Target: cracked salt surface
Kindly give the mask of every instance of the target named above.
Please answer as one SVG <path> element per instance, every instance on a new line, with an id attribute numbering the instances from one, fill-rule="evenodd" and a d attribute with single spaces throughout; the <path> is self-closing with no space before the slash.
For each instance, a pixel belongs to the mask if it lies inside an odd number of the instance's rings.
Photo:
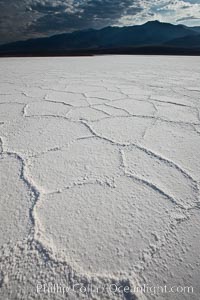
<path id="1" fill-rule="evenodd" d="M 38 227 L 41 243 L 44 239 L 46 247 L 52 247 L 54 253 L 58 253 L 74 264 L 93 274 L 109 273 L 112 269 L 112 273 L 119 271 L 124 272 L 131 271 L 132 267 L 140 262 L 140 255 L 154 240 L 152 233 L 156 231 L 161 238 L 165 235 L 171 222 L 170 211 L 175 207 L 168 199 L 161 194 L 158 196 L 156 191 L 140 181 L 129 178 L 123 177 L 116 180 L 116 187 L 112 188 L 99 184 L 85 184 L 67 190 L 61 194 L 46 195 L 42 197 L 36 206 L 35 211 L 40 223 Z M 44 231 L 40 231 L 40 225 Z"/>
<path id="2" fill-rule="evenodd" d="M 144 147 L 148 146 L 147 147 L 157 153 L 161 153 L 163 156 L 168 158 L 173 161 L 179 165 L 189 173 L 195 180 L 200 181 L 200 156 L 197 149 L 200 149 L 200 138 L 199 134 L 195 131 L 193 127 L 189 125 L 179 123 L 175 124 L 164 122 L 156 121 L 158 122 L 148 130 L 144 139 L 141 143 Z"/>
<path id="3" fill-rule="evenodd" d="M 42 102 L 34 102 L 30 103 L 25 106 L 25 112 L 26 116 L 53 116 L 55 115 L 64 117 L 70 110 L 70 106 L 63 105 L 62 103 L 58 103 L 45 101 L 40 101 Z"/>
<path id="4" fill-rule="evenodd" d="M 6 102 L 2 103 L 1 101 L 0 106 L 0 120 L 4 122 L 12 121 L 14 119 L 19 118 L 22 113 L 23 107 L 23 103 L 8 103 Z"/>
<path id="5" fill-rule="evenodd" d="M 10 241 L 12 243 L 13 247 L 17 241 L 28 236 L 29 232 L 31 228 L 31 221 L 29 217 L 29 209 L 31 209 L 33 196 L 25 181 L 21 180 L 22 165 L 22 161 L 14 154 L 8 153 L 6 154 L 1 154 L 0 157 L 0 198 L 1 215 L 0 220 L 0 247 L 4 244 Z"/>
<path id="6" fill-rule="evenodd" d="M 30 159 L 28 167 L 31 175 L 34 179 L 35 183 L 40 186 L 48 192 L 51 192 L 64 189 L 74 184 L 78 184 L 93 181 L 105 182 L 111 185 L 115 177 L 120 175 L 120 154 L 116 147 L 113 146 L 109 143 L 103 140 L 94 138 L 91 138 L 78 140 L 67 147 L 59 150 L 50 151 L 39 156 L 34 157 Z"/>
<path id="7" fill-rule="evenodd" d="M 56 116 L 48 116 L 32 118 L 26 117 L 22 118 L 4 125 L 5 126 L 0 127 L 0 133 L 3 137 L 5 141 L 5 150 L 21 153 L 28 156 L 29 155 L 38 153 L 49 150 L 56 147 L 64 146 L 77 139 L 89 134 L 89 132 L 86 127 L 82 124 L 70 122 L 70 121 L 62 117 Z"/>
<path id="8" fill-rule="evenodd" d="M 200 291 L 199 250 L 200 245 L 199 232 L 200 220 L 199 215 L 200 149 L 200 106 L 198 85 L 200 69 L 197 57 L 157 57 L 106 56 L 83 58 L 39 58 L 1 59 L 0 66 L 4 71 L 0 84 L 0 240 L 0 299 L 16 300 L 41 299 L 115 299 L 199 300 Z M 145 283 L 151 285 L 194 286 L 194 294 L 141 294 L 133 290 L 128 294 L 109 294 L 107 290 L 101 290 L 98 294 L 88 293 L 85 297 L 79 290 L 75 294 L 71 289 L 68 294 L 36 294 L 36 284 L 42 282 L 65 285 L 71 287 L 77 282 L 84 286 L 91 284 L 96 287 L 112 284 L 127 286 L 131 288 Z"/>
<path id="9" fill-rule="evenodd" d="M 145 116 L 139 117 L 138 116 L 134 117 L 126 117 L 122 116 L 124 117 L 116 117 L 106 118 L 106 119 L 95 122 L 92 123 L 88 122 L 89 127 L 90 127 L 92 132 L 101 137 L 106 139 L 111 140 L 116 143 L 123 144 L 127 144 L 134 143 L 138 141 L 143 138 L 144 133 L 145 135 L 146 128 L 148 128 L 152 123 L 152 119 Z"/>

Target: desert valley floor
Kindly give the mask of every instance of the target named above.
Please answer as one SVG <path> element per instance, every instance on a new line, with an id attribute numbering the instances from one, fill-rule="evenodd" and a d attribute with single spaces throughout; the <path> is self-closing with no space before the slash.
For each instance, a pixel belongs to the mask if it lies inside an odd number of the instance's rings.
<path id="1" fill-rule="evenodd" d="M 200 294 L 200 163 L 200 57 L 113 56 L 65 58 L 6 58 L 0 60 L 1 77 L 0 84 L 0 299 L 6 300 L 53 299 L 117 299 L 200 300 Z M 180 287 L 179 292 L 141 291 L 134 289 L 145 285 L 151 287 Z M 68 287 L 63 293 L 49 288 L 56 285 Z M 180 292 L 181 287 L 192 287 L 194 293 Z M 128 289 L 114 292 L 114 286 Z"/>

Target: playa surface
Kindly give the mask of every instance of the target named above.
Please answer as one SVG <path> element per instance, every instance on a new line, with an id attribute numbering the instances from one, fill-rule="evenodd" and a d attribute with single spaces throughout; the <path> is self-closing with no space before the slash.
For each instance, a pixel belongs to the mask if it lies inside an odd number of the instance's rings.
<path id="1" fill-rule="evenodd" d="M 200 172 L 200 89 L 199 85 L 200 71 L 200 57 L 116 56 L 98 57 L 66 58 L 9 58 L 0 60 L 1 75 L 0 88 L 0 292 L 0 299 L 49 299 L 121 299 L 198 300 L 200 296 L 200 200 L 199 196 Z M 144 285 L 152 287 L 167 287 L 168 293 L 157 290 L 143 292 L 135 289 Z M 64 292 L 52 288 L 58 286 L 67 288 Z M 186 287 L 193 286 L 193 293 L 188 294 Z M 172 287 L 179 287 L 179 291 L 173 292 Z M 180 292 L 181 287 L 186 290 Z"/>

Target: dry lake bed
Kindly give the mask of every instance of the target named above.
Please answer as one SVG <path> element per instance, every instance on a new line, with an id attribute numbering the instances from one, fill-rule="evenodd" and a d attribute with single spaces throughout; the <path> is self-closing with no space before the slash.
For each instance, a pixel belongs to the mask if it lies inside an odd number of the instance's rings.
<path id="1" fill-rule="evenodd" d="M 134 56 L 96 56 L 98 57 L 66 58 L 8 58 L 0 60 L 0 271 L 0 299 L 11 300 L 107 299 L 148 300 L 200 300 L 200 294 L 200 90 L 200 57 Z"/>

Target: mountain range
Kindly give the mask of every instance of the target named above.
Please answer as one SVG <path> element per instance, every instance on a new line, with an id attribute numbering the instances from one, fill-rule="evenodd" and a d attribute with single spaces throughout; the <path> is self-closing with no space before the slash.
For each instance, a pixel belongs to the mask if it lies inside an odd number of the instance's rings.
<path id="1" fill-rule="evenodd" d="M 0 46 L 0 56 L 42 55 L 79 55 L 106 54 L 176 54 L 191 54 L 200 55 L 200 27 L 188 27 L 184 25 L 175 25 L 168 23 L 162 23 L 158 21 L 151 21 L 142 25 L 138 25 L 125 27 L 106 27 L 99 30 L 91 29 L 56 35 L 49 37 L 32 39 L 6 44 Z"/>

